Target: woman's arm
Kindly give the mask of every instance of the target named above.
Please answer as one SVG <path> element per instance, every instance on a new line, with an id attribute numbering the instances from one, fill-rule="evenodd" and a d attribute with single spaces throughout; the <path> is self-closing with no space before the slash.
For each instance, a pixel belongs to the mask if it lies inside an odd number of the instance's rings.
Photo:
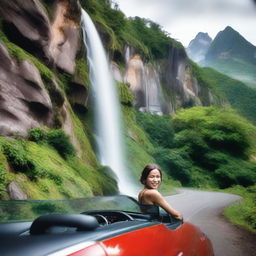
<path id="1" fill-rule="evenodd" d="M 183 218 L 181 213 L 180 213 L 172 207 L 171 206 L 157 190 L 152 190 L 151 192 L 150 190 L 150 195 L 149 195 L 152 202 L 153 203 L 156 205 L 160 206 L 162 208 L 168 213 L 172 215 L 177 219 L 178 219 L 182 220 Z"/>

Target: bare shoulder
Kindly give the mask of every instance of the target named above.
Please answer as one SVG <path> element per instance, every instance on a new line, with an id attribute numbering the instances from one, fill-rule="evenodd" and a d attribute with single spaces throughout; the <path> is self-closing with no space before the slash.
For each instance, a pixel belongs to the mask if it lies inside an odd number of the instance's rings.
<path id="1" fill-rule="evenodd" d="M 156 190 L 154 189 L 150 189 L 146 191 L 147 196 L 151 197 L 152 198 L 158 198 L 163 196 Z"/>

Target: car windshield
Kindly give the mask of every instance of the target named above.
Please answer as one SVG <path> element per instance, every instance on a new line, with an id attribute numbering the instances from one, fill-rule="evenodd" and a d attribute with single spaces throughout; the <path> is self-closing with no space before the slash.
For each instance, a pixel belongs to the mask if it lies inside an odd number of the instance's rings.
<path id="1" fill-rule="evenodd" d="M 140 208 L 136 200 L 131 197 L 120 195 L 119 196 L 99 197 L 82 198 L 78 199 L 58 200 L 20 200 L 4 201 L 0 201 L 0 222 L 27 221 L 31 221 L 37 217 L 42 215 L 49 214 L 72 213 L 79 213 L 88 211 L 93 210 L 118 210 L 134 212 L 141 212 Z"/>

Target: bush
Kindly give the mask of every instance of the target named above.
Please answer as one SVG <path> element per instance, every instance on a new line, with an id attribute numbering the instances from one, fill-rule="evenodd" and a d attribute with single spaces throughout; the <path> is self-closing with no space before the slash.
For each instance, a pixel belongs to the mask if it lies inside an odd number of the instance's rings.
<path id="1" fill-rule="evenodd" d="M 182 131 L 181 131 L 176 134 L 175 133 L 174 142 L 174 146 L 178 148 L 186 146 L 188 148 L 188 152 L 192 159 L 193 159 L 198 162 L 202 162 L 200 161 L 204 159 L 204 154 L 208 152 L 209 151 L 209 147 L 205 141 L 201 133 L 191 129 L 190 130 L 186 129 Z"/>
<path id="2" fill-rule="evenodd" d="M 47 178 L 51 179 L 49 180 L 55 181 L 53 182 L 57 185 L 62 185 L 63 181 L 62 177 L 56 174 L 51 173 L 47 173 Z"/>
<path id="3" fill-rule="evenodd" d="M 44 130 L 41 128 L 34 128 L 32 129 L 31 129 L 28 131 L 29 139 L 32 141 L 38 142 L 46 140 L 47 135 L 45 130 Z"/>
<path id="4" fill-rule="evenodd" d="M 34 180 L 41 176 L 41 177 L 44 175 L 42 170 L 36 166 L 34 162 L 29 158 L 25 142 L 23 141 L 11 141 L 13 142 L 8 142 L 4 144 L 3 145 L 3 152 L 11 165 L 16 172 L 20 172 L 24 173 L 32 180 Z"/>
<path id="5" fill-rule="evenodd" d="M 67 157 L 71 156 L 75 156 L 76 152 L 76 151 L 72 144 L 71 144 L 69 136 L 65 134 L 63 130 L 59 129 L 58 129 L 50 131 L 47 135 L 47 142 L 57 150 L 60 155 L 66 159 Z"/>
<path id="6" fill-rule="evenodd" d="M 232 160 L 230 158 L 228 163 L 224 165 L 221 165 L 215 172 L 217 181 L 218 181 L 220 187 L 223 188 L 231 187 L 233 185 L 239 185 L 246 186 L 244 187 L 250 186 L 256 183 L 256 164 L 240 160 Z"/>
<path id="7" fill-rule="evenodd" d="M 192 163 L 190 158 L 186 152 L 181 150 L 173 149 L 172 150 L 168 149 L 161 148 L 157 148 L 154 153 L 153 155 L 156 160 L 156 161 L 162 168 L 166 170 L 168 174 L 174 178 L 179 180 L 183 185 L 187 185 L 190 183 L 191 177 L 191 173 Z"/>
<path id="8" fill-rule="evenodd" d="M 256 232 L 256 207 L 255 203 L 256 199 L 256 185 L 251 186 L 246 188 L 237 185 L 227 189 L 226 191 L 235 194 L 239 195 L 244 198 L 243 199 L 239 201 L 225 209 L 224 214 L 233 222 L 244 227 L 245 227 L 253 232 Z"/>
<path id="9" fill-rule="evenodd" d="M 17 171 L 23 172 L 27 172 L 27 171 L 31 166 L 30 162 L 27 157 L 27 152 L 23 143 L 14 141 L 12 142 L 8 142 L 4 144 L 3 145 L 3 152 L 5 155 L 7 159 L 11 164 L 13 168 Z"/>
<path id="10" fill-rule="evenodd" d="M 169 148 L 172 146 L 173 142 L 174 132 L 172 126 L 171 117 L 166 115 L 160 116 L 147 113 L 144 113 L 136 111 L 136 119 L 139 125 L 144 129 L 151 141 L 156 147 L 160 147 Z"/>

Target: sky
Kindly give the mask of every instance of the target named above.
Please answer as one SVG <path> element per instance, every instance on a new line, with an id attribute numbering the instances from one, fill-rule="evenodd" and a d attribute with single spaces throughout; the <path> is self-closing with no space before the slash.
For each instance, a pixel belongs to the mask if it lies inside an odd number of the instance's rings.
<path id="1" fill-rule="evenodd" d="M 252 0 L 113 0 L 113 2 L 117 3 L 121 11 L 128 17 L 132 17 L 137 16 L 149 19 L 159 24 L 163 29 L 169 33 L 171 37 L 181 42 L 186 48 L 192 39 L 194 39 L 198 32 L 207 32 L 213 40 L 218 32 L 224 30 L 226 26 L 230 26 L 237 31 L 247 40 L 256 46 L 256 1 Z"/>

